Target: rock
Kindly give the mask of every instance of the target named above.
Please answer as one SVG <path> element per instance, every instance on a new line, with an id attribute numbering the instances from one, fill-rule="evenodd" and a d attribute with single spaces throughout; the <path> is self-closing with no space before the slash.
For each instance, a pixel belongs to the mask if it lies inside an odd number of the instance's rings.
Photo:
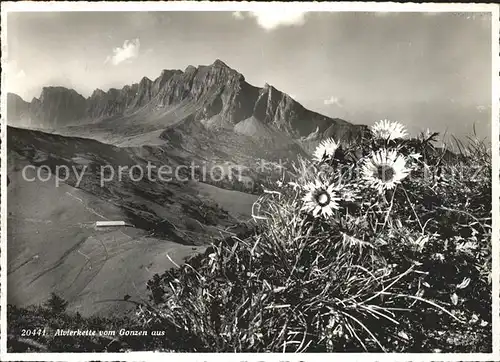
<path id="1" fill-rule="evenodd" d="M 34 98 L 29 107 L 29 112 L 30 118 L 41 125 L 47 125 L 51 127 L 59 126 L 69 124 L 85 117 L 86 102 L 85 98 L 73 90 L 63 87 L 44 87 L 39 98 Z"/>
<path id="2" fill-rule="evenodd" d="M 8 108 L 7 119 L 14 121 L 22 120 L 23 116 L 27 115 L 29 111 L 30 103 L 24 101 L 21 97 L 16 94 L 12 93 L 7 93 L 7 100 Z"/>
<path id="3" fill-rule="evenodd" d="M 181 70 L 164 70 L 154 81 L 144 76 L 139 83 L 125 86 L 121 89 L 111 88 L 107 92 L 97 88 L 87 100 L 74 90 L 61 87 L 44 87 L 39 99 L 35 98 L 31 103 L 26 102 L 20 97 L 14 94 L 8 94 L 9 120 L 15 120 L 26 117 L 45 127 L 57 127 L 77 123 L 84 123 L 128 114 L 142 110 L 142 112 L 154 112 L 176 106 L 189 104 L 192 119 L 203 122 L 207 127 L 224 127 L 232 130 L 236 124 L 241 129 L 242 121 L 250 119 L 269 128 L 286 134 L 295 138 L 306 137 L 318 139 L 326 137 L 339 137 L 358 138 L 365 130 L 364 126 L 357 126 L 338 118 L 330 118 L 309 110 L 286 94 L 266 83 L 262 89 L 246 83 L 244 76 L 217 58 L 213 64 L 205 66 L 188 66 L 183 73 Z"/>

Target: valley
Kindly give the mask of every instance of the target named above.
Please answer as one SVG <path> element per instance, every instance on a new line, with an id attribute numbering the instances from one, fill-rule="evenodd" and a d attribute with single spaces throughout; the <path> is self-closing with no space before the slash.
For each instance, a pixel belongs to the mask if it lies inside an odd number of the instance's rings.
<path id="1" fill-rule="evenodd" d="M 40 97 L 29 103 L 10 93 L 8 99 L 8 175 L 11 182 L 8 189 L 8 265 L 9 287 L 8 302 L 22 306 L 43 303 L 53 291 L 69 301 L 69 309 L 83 314 L 126 314 L 135 306 L 122 300 L 125 295 L 139 301 L 145 294 L 146 283 L 153 275 L 182 263 L 187 258 L 202 251 L 215 239 L 250 230 L 252 206 L 266 182 L 275 182 L 261 167 L 262 163 L 274 164 L 281 160 L 292 160 L 299 155 L 308 157 L 304 145 L 330 135 L 360 135 L 358 127 L 338 119 L 330 119 L 307 110 L 287 95 L 268 85 L 261 89 L 249 85 L 239 73 L 218 60 L 210 66 L 189 67 L 184 71 L 165 71 L 153 82 L 146 78 L 121 90 L 97 91 L 87 100 L 73 90 L 57 87 L 45 87 Z M 126 172 L 123 178 L 115 173 L 118 168 L 144 170 L 154 165 L 153 178 Z M 158 178 L 158 168 L 180 169 L 176 179 L 162 180 Z M 133 226 L 95 228 L 95 221 L 119 220 Z M 72 171 L 57 179 L 62 169 Z"/>

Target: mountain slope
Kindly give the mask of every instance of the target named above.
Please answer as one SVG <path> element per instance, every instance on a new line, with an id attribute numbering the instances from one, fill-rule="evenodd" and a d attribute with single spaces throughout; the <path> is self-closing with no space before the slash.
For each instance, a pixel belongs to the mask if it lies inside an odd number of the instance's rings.
<path id="1" fill-rule="evenodd" d="M 94 131 L 108 132 L 112 130 L 115 134 L 136 135 L 154 131 L 188 117 L 201 122 L 207 127 L 213 129 L 232 129 L 243 121 L 250 119 L 295 139 L 308 136 L 316 130 L 319 138 L 327 135 L 357 137 L 365 130 L 364 126 L 353 125 L 341 119 L 327 117 L 306 109 L 286 94 L 267 84 L 262 88 L 255 87 L 246 82 L 244 76 L 217 59 L 213 64 L 206 66 L 188 66 L 184 72 L 179 70 L 164 70 L 157 79 L 151 80 L 145 77 L 138 83 L 118 89 L 113 88 L 107 91 L 96 89 L 91 96 L 86 99 L 73 90 L 60 87 L 44 87 L 39 99 L 35 98 L 28 106 L 18 96 L 12 95 L 8 96 L 9 119 L 10 125 L 22 125 L 26 123 L 63 132 L 64 126 L 73 126 L 72 133 L 85 132 L 83 125 L 96 124 Z M 251 136 L 261 137 L 260 133 Z"/>
<path id="2" fill-rule="evenodd" d="M 189 67 L 185 70 L 164 70 L 156 80 L 144 78 L 138 83 L 106 91 L 97 89 L 87 99 L 72 90 L 61 87 L 44 87 L 40 96 L 27 103 L 15 94 L 8 94 L 8 136 L 9 195 L 8 252 L 9 302 L 24 305 L 41 302 L 54 290 L 70 301 L 70 308 L 84 313 L 126 313 L 128 303 L 102 302 L 107 299 L 121 299 L 125 293 L 137 298 L 144 294 L 145 281 L 173 265 L 164 253 L 171 255 L 175 263 L 181 263 L 184 257 L 201 250 L 224 230 L 238 233 L 249 229 L 241 223 L 250 219 L 252 204 L 258 196 L 237 191 L 258 192 L 254 186 L 271 176 L 258 174 L 262 162 L 288 160 L 304 154 L 303 141 L 312 142 L 326 136 L 357 138 L 366 130 L 363 126 L 356 126 L 340 119 L 332 119 L 306 109 L 287 95 L 269 85 L 258 88 L 247 83 L 241 74 L 218 60 L 209 66 Z M 24 166 L 34 166 L 29 175 L 44 168 L 54 174 L 58 168 L 67 167 L 69 177 L 57 186 L 54 176 L 31 182 L 22 177 Z M 160 166 L 186 166 L 174 180 L 162 181 L 157 178 Z M 101 220 L 123 220 L 135 226 L 104 230 L 93 228 L 94 223 Z M 133 167 L 146 170 L 153 164 L 152 180 L 144 175 L 138 179 Z M 203 175 L 203 170 L 215 169 L 223 180 L 212 182 L 213 175 Z M 203 182 L 179 180 L 192 178 L 189 167 L 198 167 L 194 177 Z M 235 183 L 233 176 L 241 176 Z"/>
<path id="3" fill-rule="evenodd" d="M 256 196 L 234 191 L 227 191 L 193 181 L 159 179 L 157 171 L 160 166 L 167 165 L 173 168 L 177 165 L 190 163 L 179 152 L 171 154 L 168 149 L 156 147 L 143 147 L 137 148 L 117 147 L 92 140 L 8 127 L 8 173 L 10 181 L 8 188 L 8 255 L 9 303 L 27 305 L 44 301 L 53 290 L 70 301 L 70 308 L 83 314 L 102 313 L 126 313 L 132 305 L 127 303 L 103 302 L 107 299 L 121 299 L 126 293 L 138 299 L 145 294 L 145 282 L 155 274 L 174 266 L 166 253 L 177 263 L 182 263 L 184 258 L 203 249 L 212 239 L 221 237 L 221 230 L 229 229 L 233 232 L 245 230 L 240 221 L 250 218 L 252 204 Z M 95 229 L 95 222 L 102 220 L 123 220 L 135 227 Z M 139 166 L 146 172 L 148 164 L 154 165 L 150 176 L 138 177 L 137 173 L 129 171 L 118 173 L 119 167 Z M 63 165 L 69 168 L 68 180 L 56 184 L 55 174 Z M 188 170 L 178 174 L 187 178 Z M 61 179 L 67 174 L 60 171 Z M 111 169 L 115 174 L 111 179 Z"/>

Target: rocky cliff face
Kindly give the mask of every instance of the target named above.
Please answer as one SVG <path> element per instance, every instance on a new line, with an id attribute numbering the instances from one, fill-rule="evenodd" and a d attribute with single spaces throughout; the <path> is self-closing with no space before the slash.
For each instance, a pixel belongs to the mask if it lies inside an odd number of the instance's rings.
<path id="1" fill-rule="evenodd" d="M 61 87 L 44 87 L 39 98 L 34 98 L 29 107 L 29 113 L 31 117 L 42 125 L 49 124 L 52 126 L 59 126 L 79 120 L 85 117 L 86 99 L 75 91 L 74 90 Z"/>
<path id="2" fill-rule="evenodd" d="M 203 120 L 214 127 L 230 128 L 242 121 L 250 119 L 271 128 L 288 134 L 294 137 L 305 137 L 316 131 L 317 137 L 322 137 L 326 135 L 337 136 L 340 129 L 342 134 L 346 132 L 355 136 L 364 130 L 362 126 L 355 126 L 341 119 L 333 119 L 308 110 L 286 94 L 267 84 L 262 88 L 254 87 L 246 82 L 244 76 L 221 61 L 217 60 L 209 66 L 187 67 L 184 72 L 179 70 L 164 70 L 154 82 L 145 76 L 139 83 L 125 86 L 121 89 L 110 89 L 106 92 L 97 88 L 87 100 L 73 90 L 61 87 L 44 87 L 40 98 L 28 103 L 15 95 L 8 95 L 9 121 L 14 121 L 20 118 L 21 114 L 42 125 L 54 127 L 77 123 L 93 122 L 111 117 L 122 116 L 139 112 L 151 113 L 164 111 L 180 105 L 190 105 L 191 115 L 197 120 Z"/>
<path id="3" fill-rule="evenodd" d="M 7 99 L 8 109 L 7 118 L 12 121 L 19 121 L 25 117 L 29 116 L 29 111 L 30 103 L 25 101 L 19 96 L 13 93 L 7 93 Z"/>

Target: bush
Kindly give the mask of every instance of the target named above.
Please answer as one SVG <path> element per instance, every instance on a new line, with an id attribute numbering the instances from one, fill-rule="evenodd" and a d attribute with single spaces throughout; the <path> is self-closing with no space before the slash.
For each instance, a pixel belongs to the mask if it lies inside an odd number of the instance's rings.
<path id="1" fill-rule="evenodd" d="M 164 350 L 164 340 L 174 339 L 178 336 L 169 335 L 167 330 L 163 336 L 154 336 L 151 329 L 146 329 L 148 336 L 119 335 L 119 330 L 123 329 L 131 331 L 136 330 L 141 331 L 145 329 L 130 317 L 102 317 L 98 316 L 84 317 L 78 313 L 64 312 L 55 313 L 51 308 L 42 305 L 22 308 L 7 304 L 8 337 L 8 352 L 120 352 L 133 351 Z M 78 336 L 74 335 L 56 335 L 56 330 L 70 331 L 85 330 L 96 331 L 95 335 Z M 115 336 L 98 334 L 99 331 L 115 331 Z"/>
<path id="2" fill-rule="evenodd" d="M 485 144 L 472 140 L 466 145 L 456 141 L 457 153 L 436 146 L 437 134 L 423 134 L 413 139 L 406 139 L 404 128 L 397 123 L 381 122 L 372 127 L 372 133 L 354 144 L 325 140 L 316 148 L 312 162 L 301 158 L 285 173 L 287 177 L 273 188 L 267 187 L 252 209 L 256 228 L 238 236 L 233 235 L 217 241 L 203 254 L 193 257 L 184 265 L 154 276 L 148 283 L 149 302 L 137 303 L 136 318 L 85 318 L 65 311 L 67 303 L 54 294 L 44 306 L 25 308 L 8 307 L 9 332 L 16 336 L 24 328 L 115 330 L 121 328 L 164 332 L 163 336 L 106 338 L 102 337 L 54 337 L 52 333 L 34 337 L 32 342 L 9 337 L 9 349 L 17 351 L 43 349 L 51 351 L 109 351 L 154 350 L 186 352 L 345 352 L 374 351 L 399 352 L 491 352 L 491 156 Z"/>
<path id="3" fill-rule="evenodd" d="M 148 284 L 151 302 L 140 305 L 137 313 L 139 320 L 146 326 L 167 326 L 181 337 L 169 347 L 179 351 L 243 352 L 364 351 L 489 351 L 492 337 L 487 328 L 491 323 L 491 243 L 491 161 L 486 148 L 476 144 L 457 155 L 435 145 L 437 134 L 423 134 L 418 138 L 406 140 L 402 126 L 383 122 L 374 126 L 372 135 L 355 144 L 339 144 L 333 140 L 326 140 L 316 148 L 313 163 L 301 159 L 294 167 L 295 182 L 265 192 L 254 206 L 254 215 L 259 231 L 246 238 L 231 237 L 215 244 L 210 250 L 181 267 L 154 277 Z M 447 175 L 449 171 L 470 171 L 470 166 L 479 164 L 483 167 L 472 178 Z M 469 336 L 470 344 L 460 340 Z"/>
<path id="4" fill-rule="evenodd" d="M 57 314 L 62 313 L 66 310 L 68 303 L 67 301 L 66 301 L 62 298 L 54 293 L 51 293 L 51 297 L 49 299 L 45 304 L 45 306 L 51 310 L 52 312 Z"/>

